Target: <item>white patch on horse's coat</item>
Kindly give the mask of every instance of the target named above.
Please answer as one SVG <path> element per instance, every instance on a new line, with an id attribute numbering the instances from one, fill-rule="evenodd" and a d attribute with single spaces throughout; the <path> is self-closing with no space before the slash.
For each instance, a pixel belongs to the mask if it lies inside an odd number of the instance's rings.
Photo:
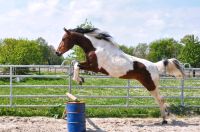
<path id="1" fill-rule="evenodd" d="M 159 61 L 155 63 L 157 66 L 159 73 L 160 74 L 164 74 L 165 72 L 165 67 L 163 61 Z"/>
<path id="2" fill-rule="evenodd" d="M 129 70 L 133 70 L 133 62 L 129 60 L 131 59 L 127 57 L 122 53 L 124 52 L 121 51 L 113 45 L 111 45 L 108 41 L 102 40 L 100 41 L 92 36 L 85 34 L 85 38 L 86 37 L 91 41 L 93 45 L 96 49 L 95 53 L 96 53 L 97 58 L 98 62 L 98 65 L 99 69 L 102 68 L 106 70 L 109 74 L 111 76 L 115 77 L 119 77 L 126 74 Z"/>
<path id="3" fill-rule="evenodd" d="M 103 33 L 107 33 L 107 32 L 99 30 L 99 29 L 96 30 L 92 32 L 84 34 L 87 36 L 88 36 L 92 37 L 96 39 L 95 37 L 99 35 L 97 34 Z M 113 46 L 118 47 L 116 42 L 112 40 L 112 37 L 109 37 L 110 42 L 107 42 Z M 97 39 L 98 41 L 100 40 L 98 39 Z M 105 41 L 104 39 L 103 41 Z"/>
<path id="4" fill-rule="evenodd" d="M 116 77 L 120 77 L 127 74 L 128 71 L 134 70 L 133 67 L 134 61 L 136 61 L 140 62 L 145 65 L 147 69 L 150 73 L 153 80 L 155 79 L 155 80 L 159 79 L 158 71 L 156 66 L 152 62 L 142 59 L 132 56 L 126 54 L 114 45 L 111 44 L 109 44 L 113 42 L 109 42 L 104 40 L 99 40 L 93 37 L 93 35 L 87 34 L 85 34 L 85 38 L 86 36 L 91 42 L 96 49 L 95 53 L 96 53 L 99 68 L 103 68 L 108 72 L 110 76 Z"/>
<path id="5" fill-rule="evenodd" d="M 168 59 L 168 63 L 166 67 L 164 65 L 163 60 L 160 61 L 155 63 L 156 67 L 157 66 L 159 73 L 160 74 L 164 74 L 166 71 L 166 75 L 167 74 L 178 77 L 183 77 L 183 76 L 180 70 L 178 69 L 177 68 L 174 63 L 173 61 L 177 59 L 173 58 L 172 59 Z"/>

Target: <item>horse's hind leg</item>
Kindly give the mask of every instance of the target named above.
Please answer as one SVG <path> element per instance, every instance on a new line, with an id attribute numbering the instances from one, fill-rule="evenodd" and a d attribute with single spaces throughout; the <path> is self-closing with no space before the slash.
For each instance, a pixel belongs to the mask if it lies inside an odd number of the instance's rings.
<path id="1" fill-rule="evenodd" d="M 159 92 L 158 87 L 157 87 L 152 91 L 150 91 L 151 95 L 155 98 L 156 101 L 159 105 L 161 113 L 161 117 L 163 118 L 162 124 L 167 124 L 166 117 L 169 113 L 168 112 L 167 107 L 164 100 L 161 96 Z"/>

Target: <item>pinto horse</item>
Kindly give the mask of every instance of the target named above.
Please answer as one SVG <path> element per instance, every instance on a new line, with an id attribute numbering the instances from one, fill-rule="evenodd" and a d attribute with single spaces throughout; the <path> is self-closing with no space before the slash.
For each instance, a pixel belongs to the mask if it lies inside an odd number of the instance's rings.
<path id="1" fill-rule="evenodd" d="M 99 72 L 113 77 L 125 79 L 135 79 L 139 81 L 151 94 L 154 97 L 160 108 L 161 113 L 161 117 L 163 118 L 162 124 L 167 124 L 166 117 L 168 114 L 167 107 L 164 101 L 159 92 L 158 85 L 159 87 L 159 74 L 164 72 L 177 77 L 183 77 L 184 73 L 180 64 L 179 61 L 174 58 L 170 59 L 163 60 L 156 63 L 151 62 L 147 60 L 128 55 L 118 48 L 116 43 L 113 41 L 111 36 L 107 33 L 100 30 L 96 28 L 86 29 L 81 28 L 69 29 L 64 28 L 65 33 L 62 39 L 56 52 L 57 55 L 59 56 L 63 54 L 72 48 L 75 44 L 81 47 L 85 53 L 86 57 L 86 61 L 81 63 L 77 62 L 74 63 L 74 71 L 73 80 L 79 83 L 83 83 L 83 78 L 79 76 L 79 70 L 85 70 L 94 72 L 98 73 Z"/>

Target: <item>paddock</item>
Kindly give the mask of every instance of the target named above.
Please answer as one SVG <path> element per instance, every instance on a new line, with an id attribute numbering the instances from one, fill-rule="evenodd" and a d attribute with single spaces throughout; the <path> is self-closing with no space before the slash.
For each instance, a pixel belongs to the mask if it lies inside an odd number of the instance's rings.
<path id="1" fill-rule="evenodd" d="M 145 89 L 135 81 L 125 80 L 116 80 L 107 76 L 98 75 L 94 74 L 90 75 L 83 73 L 83 75 L 87 81 L 87 83 L 81 86 L 80 86 L 72 82 L 70 66 L 45 66 L 35 65 L 31 66 L 17 65 L 5 65 L 0 68 L 9 68 L 8 72 L 0 75 L 1 78 L 7 78 L 9 83 L 0 85 L 1 90 L 0 99 L 0 107 L 3 108 L 38 108 L 36 109 L 45 108 L 56 107 L 62 104 L 66 101 L 66 92 L 71 92 L 83 100 L 85 100 L 87 104 L 86 108 L 93 108 L 92 112 L 96 109 L 101 109 L 105 115 L 108 108 L 117 109 L 125 108 L 132 109 L 140 108 L 148 111 L 149 108 L 158 108 L 153 99 Z M 102 132 L 145 131 L 153 132 L 158 131 L 191 131 L 196 132 L 200 130 L 200 116 L 196 117 L 190 113 L 191 117 L 175 117 L 168 119 L 168 124 L 163 126 L 160 122 L 162 118 L 109 118 L 109 114 L 106 118 L 87 118 L 87 131 L 92 132 Z M 179 80 L 172 77 L 161 77 L 160 84 L 160 88 L 162 95 L 166 98 L 168 103 L 184 107 L 193 107 L 200 108 L 199 100 L 200 98 L 199 92 L 200 88 L 199 81 L 200 79 L 198 75 L 200 69 L 195 69 L 196 73 L 196 77 L 190 76 L 192 69 L 185 69 L 186 73 L 189 76 L 182 80 Z M 18 132 L 37 131 L 50 131 L 66 132 L 67 120 L 43 117 L 23 117 L 1 116 L 0 119 L 0 132 L 8 132 L 14 131 Z M 13 69 L 19 67 L 27 67 L 31 69 L 33 68 L 37 70 L 35 74 L 26 75 L 16 74 L 13 73 Z M 44 84 L 38 83 L 41 78 L 49 79 L 47 78 L 60 79 L 65 79 L 63 84 L 58 81 L 60 80 L 50 80 L 57 83 L 53 84 L 48 81 Z M 25 78 L 36 78 L 36 82 L 32 83 L 24 83 Z M 114 81 L 113 86 L 107 79 Z M 102 81 L 104 85 L 97 85 L 97 84 L 102 84 Z M 38 91 L 42 92 L 41 95 Z"/>
<path id="2" fill-rule="evenodd" d="M 200 118 L 198 115 L 197 117 L 193 117 L 175 118 L 171 119 L 168 124 L 164 126 L 160 124 L 160 119 L 156 118 L 87 118 L 86 120 L 87 132 L 125 132 L 123 131 L 130 132 L 159 132 L 163 131 L 176 132 L 184 131 L 188 132 L 192 131 L 193 132 L 199 132 L 200 128 Z M 0 132 L 31 132 L 35 131 L 54 132 L 66 132 L 67 130 L 66 125 L 66 121 L 62 119 L 58 119 L 43 117 L 8 117 L 4 116 L 0 117 Z"/>
<path id="3" fill-rule="evenodd" d="M 72 81 L 72 70 L 70 65 L 66 66 L 54 65 L 0 65 L 0 72 L 1 70 L 0 79 L 10 79 L 5 83 L 0 84 L 1 91 L 0 98 L 0 108 L 9 107 L 11 108 L 16 107 L 28 107 L 32 108 L 39 107 L 55 107 L 59 106 L 64 103 L 66 97 L 65 93 L 68 92 L 74 94 L 78 97 L 82 99 L 87 101 L 87 107 L 100 108 L 154 108 L 159 107 L 154 102 L 153 98 L 141 84 L 134 80 L 117 79 L 102 75 L 96 74 L 89 75 L 88 73 L 83 73 L 83 77 L 88 81 L 83 85 L 78 85 Z M 159 89 L 160 88 L 162 96 L 167 99 L 168 103 L 171 104 L 189 107 L 200 107 L 199 101 L 200 97 L 199 93 L 200 87 L 199 83 L 200 77 L 200 68 L 186 68 L 185 70 L 187 77 L 184 79 L 178 79 L 171 77 L 161 76 Z M 20 70 L 20 68 L 27 68 L 31 70 L 34 69 L 32 73 L 27 75 L 21 74 L 16 74 L 16 69 Z M 31 82 L 27 84 L 22 81 L 27 79 L 36 79 L 36 82 Z M 41 83 L 39 79 L 56 79 L 42 83 Z M 196 77 L 191 76 L 191 71 L 196 71 Z M 64 81 L 60 83 L 57 79 L 64 79 Z M 140 102 L 139 104 L 133 101 L 134 100 L 138 102 L 142 100 L 144 103 Z M 4 69 L 7 69 L 7 73 L 3 73 Z M 150 101 L 147 105 L 145 100 Z M 36 98 L 37 102 L 32 100 Z M 23 103 L 22 103 L 18 100 L 23 100 Z M 40 90 L 41 94 L 38 94 Z M 33 90 L 31 92 L 28 90 Z M 101 103 L 98 101 L 101 100 Z M 20 92 L 23 91 L 24 93 Z"/>

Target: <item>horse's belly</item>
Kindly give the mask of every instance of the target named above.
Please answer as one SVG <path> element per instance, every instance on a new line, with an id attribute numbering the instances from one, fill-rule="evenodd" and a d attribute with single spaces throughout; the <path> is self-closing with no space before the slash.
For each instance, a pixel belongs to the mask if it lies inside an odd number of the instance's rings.
<path id="1" fill-rule="evenodd" d="M 110 76 L 115 77 L 120 77 L 126 74 L 128 71 L 133 70 L 133 61 L 132 61 L 127 58 L 123 56 L 119 56 L 115 55 L 117 56 L 112 55 L 114 56 L 104 57 L 102 56 L 98 58 L 98 62 L 99 68 L 103 68 L 104 69 L 108 72 Z"/>

